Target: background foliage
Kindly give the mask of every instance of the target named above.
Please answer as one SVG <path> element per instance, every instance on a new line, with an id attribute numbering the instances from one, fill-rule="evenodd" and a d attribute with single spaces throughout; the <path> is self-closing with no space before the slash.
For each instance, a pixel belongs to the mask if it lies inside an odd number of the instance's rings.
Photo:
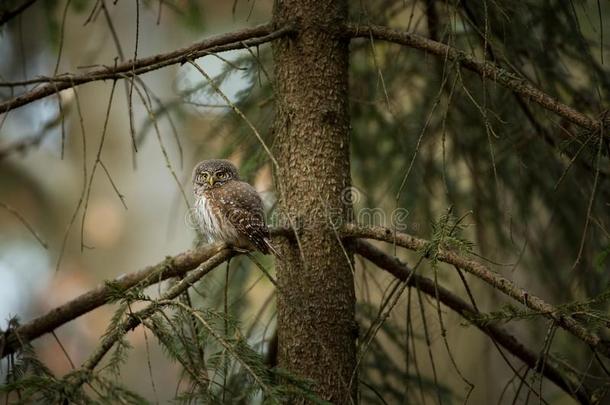
<path id="1" fill-rule="evenodd" d="M 456 64 L 405 47 L 363 39 L 351 41 L 350 96 L 352 127 L 352 169 L 355 209 L 380 208 L 386 219 L 395 208 L 408 209 L 407 232 L 438 242 L 443 218 L 460 219 L 459 242 L 508 278 L 571 313 L 577 311 L 588 326 L 607 338 L 610 267 L 610 146 L 594 133 L 589 133 L 492 82 L 458 68 Z M 111 83 L 96 83 L 63 93 L 61 110 L 53 96 L 2 116 L 0 127 L 0 199 L 27 217 L 50 248 L 44 250 L 10 212 L 0 210 L 0 277 L 7 286 L 0 309 L 4 318 L 17 314 L 22 320 L 53 307 L 100 281 L 142 266 L 189 247 L 196 235 L 184 219 L 189 213 L 172 171 L 190 199 L 189 175 L 194 163 L 204 158 L 227 157 L 239 163 L 242 176 L 264 193 L 270 212 L 274 201 L 268 158 L 251 131 L 192 66 L 185 64 L 142 76 L 151 98 L 149 106 L 133 93 L 134 120 L 130 124 L 128 87 L 118 82 L 109 106 Z M 273 286 L 247 258 L 234 259 L 227 281 L 223 270 L 207 276 L 191 295 L 194 311 L 211 324 L 208 330 L 183 306 L 170 309 L 167 317 L 156 315 L 117 346 L 80 400 L 164 401 L 170 398 L 228 404 L 281 399 L 287 389 L 311 395 L 307 381 L 296 381 L 280 370 L 270 371 L 264 366 L 274 327 Z M 593 118 L 607 114 L 610 95 L 608 5 L 599 1 L 558 0 L 426 1 L 381 0 L 351 4 L 352 21 L 397 27 L 446 43 L 522 76 L 547 93 Z M 115 57 L 145 56 L 190 44 L 205 35 L 268 20 L 272 2 L 146 1 L 134 2 L 58 1 L 44 0 L 2 27 L 0 73 L 4 82 L 76 70 L 79 65 L 112 64 Z M 522 388 L 515 370 L 487 339 L 452 313 L 444 314 L 441 327 L 435 304 L 408 288 L 369 345 L 361 347 L 361 395 L 364 403 L 462 402 L 473 383 L 472 403 L 485 403 L 535 400 L 534 389 Z M 126 315 L 133 299 L 155 297 L 157 288 L 117 295 L 115 308 L 99 310 L 57 331 L 71 359 L 68 363 L 53 337 L 42 339 L 15 361 L 2 362 L 7 398 L 27 400 L 29 394 L 56 400 L 71 388 L 70 364 L 84 362 L 99 337 L 112 316 L 109 330 Z M 537 315 L 517 309 L 493 291 L 474 280 L 469 284 L 486 321 L 503 324 L 532 348 L 577 375 L 604 398 L 609 373 L 588 348 Z M 270 49 L 265 46 L 199 61 L 272 146 L 274 100 Z M 358 261 L 356 282 L 361 336 L 366 336 L 397 289 L 391 278 Z M 417 270 L 460 292 L 464 289 L 454 270 L 431 262 L 423 262 Z M 523 379 L 550 403 L 570 403 L 571 399 L 531 371 Z M 108 175 L 98 168 L 87 209 L 79 202 L 89 178 L 83 175 L 83 162 L 89 174 L 106 127 L 102 156 Z M 5 100 L 24 88 L 2 86 L 0 93 Z M 210 386 L 195 383 L 193 374 L 210 376 Z M 415 265 L 420 253 L 396 255 Z M 0 10 L 10 10 L 21 2 L 14 0 L 0 4 Z M 138 152 L 131 147 L 131 124 Z M 267 268 L 273 261 L 260 258 Z"/>

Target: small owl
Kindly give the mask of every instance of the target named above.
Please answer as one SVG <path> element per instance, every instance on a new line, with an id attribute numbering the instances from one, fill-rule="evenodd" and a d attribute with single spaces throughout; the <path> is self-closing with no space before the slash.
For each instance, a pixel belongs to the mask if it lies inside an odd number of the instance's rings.
<path id="1" fill-rule="evenodd" d="M 193 174 L 194 193 L 196 198 L 195 207 L 196 217 L 202 232 L 209 242 L 224 242 L 239 249 L 258 250 L 265 254 L 271 251 L 277 255 L 269 240 L 269 231 L 265 222 L 263 204 L 259 195 L 251 185 L 240 180 L 236 167 L 229 160 L 211 159 L 200 162 L 194 169 Z"/>

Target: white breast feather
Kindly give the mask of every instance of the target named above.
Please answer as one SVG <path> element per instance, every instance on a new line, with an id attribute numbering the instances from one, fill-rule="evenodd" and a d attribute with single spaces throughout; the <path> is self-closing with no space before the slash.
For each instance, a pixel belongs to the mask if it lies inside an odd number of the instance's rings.
<path id="1" fill-rule="evenodd" d="M 197 219 L 202 232 L 209 243 L 220 242 L 234 243 L 240 238 L 234 226 L 227 220 L 223 218 L 217 218 L 217 216 L 213 214 L 209 202 L 205 196 L 201 196 L 196 202 L 196 206 L 195 210 L 197 214 Z"/>

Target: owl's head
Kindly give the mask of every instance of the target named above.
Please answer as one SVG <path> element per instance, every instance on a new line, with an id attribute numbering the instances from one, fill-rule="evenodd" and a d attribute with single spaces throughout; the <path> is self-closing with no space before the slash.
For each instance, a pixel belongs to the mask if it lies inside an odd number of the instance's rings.
<path id="1" fill-rule="evenodd" d="M 193 181 L 195 194 L 199 196 L 205 191 L 214 188 L 219 187 L 232 180 L 238 180 L 239 178 L 237 169 L 234 164 L 227 160 L 221 159 L 211 159 L 209 160 L 205 160 L 196 165 L 193 172 Z"/>

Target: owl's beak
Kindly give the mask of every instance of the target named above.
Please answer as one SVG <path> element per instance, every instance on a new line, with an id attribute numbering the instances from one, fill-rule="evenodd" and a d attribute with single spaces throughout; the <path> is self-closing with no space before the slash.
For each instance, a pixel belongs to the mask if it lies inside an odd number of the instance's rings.
<path id="1" fill-rule="evenodd" d="M 213 186 L 215 181 L 215 177 L 214 176 L 210 176 L 208 179 L 208 182 L 210 186 Z"/>

